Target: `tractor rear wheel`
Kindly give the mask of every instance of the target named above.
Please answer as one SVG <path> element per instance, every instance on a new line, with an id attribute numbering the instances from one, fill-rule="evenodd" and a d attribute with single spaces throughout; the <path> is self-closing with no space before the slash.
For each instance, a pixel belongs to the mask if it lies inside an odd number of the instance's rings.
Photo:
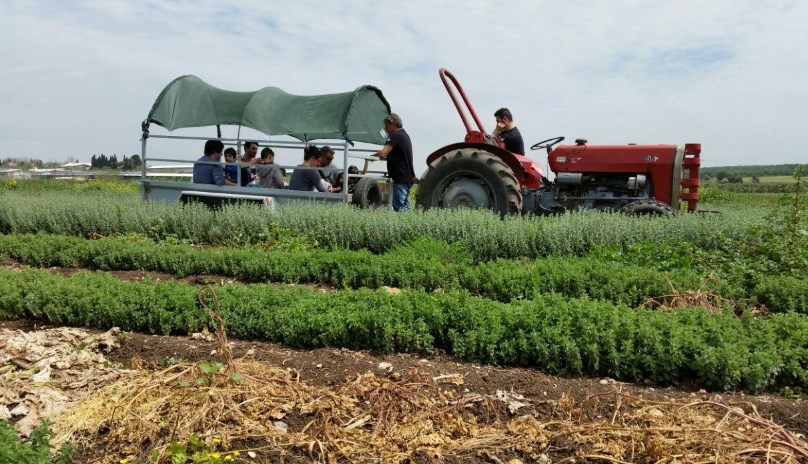
<path id="1" fill-rule="evenodd" d="M 638 200 L 628 203 L 621 208 L 621 212 L 628 214 L 640 215 L 671 216 L 675 214 L 675 212 L 669 205 L 654 199 L 645 199 L 641 200 Z"/>
<path id="2" fill-rule="evenodd" d="M 471 208 L 491 209 L 503 215 L 521 212 L 522 200 L 519 184 L 510 167 L 495 155 L 475 148 L 467 148 L 450 152 L 433 161 L 419 183 L 416 193 L 416 204 L 426 210 L 433 207 L 452 208 L 466 207 Z"/>

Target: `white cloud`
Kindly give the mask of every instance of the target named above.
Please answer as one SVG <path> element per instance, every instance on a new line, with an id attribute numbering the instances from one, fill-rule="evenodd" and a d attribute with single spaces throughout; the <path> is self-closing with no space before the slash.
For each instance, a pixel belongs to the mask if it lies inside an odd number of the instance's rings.
<path id="1" fill-rule="evenodd" d="M 465 131 L 437 75 L 443 65 L 452 71 L 464 86 L 488 130 L 492 126 L 494 109 L 509 106 L 528 144 L 554 135 L 589 138 L 590 143 L 703 143 L 706 165 L 790 163 L 807 161 L 798 136 L 808 125 L 808 31 L 808 3 L 801 1 L 720 0 L 716 1 L 519 1 L 507 3 L 483 1 L 405 2 L 225 1 L 104 1 L 6 1 L 0 22 L 5 44 L 0 50 L 4 67 L 0 74 L 0 157 L 22 156 L 61 161 L 70 155 L 86 161 L 94 153 L 125 155 L 139 152 L 139 125 L 162 87 L 181 74 L 194 74 L 220 88 L 245 91 L 273 85 L 295 94 L 317 94 L 347 91 L 364 84 L 380 86 L 413 137 L 418 172 L 430 151 L 463 138 Z M 186 146 L 183 155 L 196 156 L 199 147 Z"/>

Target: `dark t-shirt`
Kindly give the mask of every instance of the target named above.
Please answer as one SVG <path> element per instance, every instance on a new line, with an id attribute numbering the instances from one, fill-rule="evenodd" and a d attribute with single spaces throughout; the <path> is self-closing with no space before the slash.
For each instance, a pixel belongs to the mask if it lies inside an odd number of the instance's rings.
<path id="1" fill-rule="evenodd" d="M 395 183 L 412 183 L 415 176 L 413 162 L 412 144 L 409 136 L 404 129 L 399 129 L 389 135 L 388 139 L 385 144 L 393 147 L 386 157 L 387 161 L 387 169 L 390 176 Z"/>
<path id="2" fill-rule="evenodd" d="M 246 186 L 251 182 L 251 178 L 252 176 L 250 167 L 242 167 L 240 168 L 241 172 L 241 182 L 240 186 Z"/>
<path id="3" fill-rule="evenodd" d="M 322 184 L 322 178 L 317 170 L 303 169 L 295 169 L 290 179 L 288 189 L 292 190 L 309 191 L 316 189 L 321 192 L 326 191 Z M 305 165 L 301 165 L 300 167 L 305 167 Z"/>
<path id="4" fill-rule="evenodd" d="M 505 143 L 505 149 L 515 154 L 524 155 L 525 152 L 523 139 L 517 127 L 514 127 L 507 131 L 500 132 L 498 135 L 498 139 Z"/>

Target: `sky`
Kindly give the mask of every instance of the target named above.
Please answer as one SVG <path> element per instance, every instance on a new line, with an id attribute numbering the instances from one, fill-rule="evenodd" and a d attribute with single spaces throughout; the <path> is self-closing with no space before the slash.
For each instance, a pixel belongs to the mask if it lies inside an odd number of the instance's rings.
<path id="1" fill-rule="evenodd" d="M 808 156 L 801 138 L 808 125 L 808 0 L 543 0 L 500 2 L 478 0 L 342 1 L 275 0 L 73 1 L 4 0 L 0 17 L 0 159 L 12 157 L 60 161 L 89 161 L 92 154 L 123 155 L 140 154 L 140 125 L 160 91 L 175 78 L 190 73 L 225 90 L 252 91 L 271 85 L 297 95 L 315 95 L 350 91 L 366 83 L 380 88 L 413 140 L 416 173 L 424 171 L 426 157 L 440 147 L 463 140 L 466 131 L 439 78 L 438 70 L 445 66 L 459 79 L 488 132 L 494 129 L 494 111 L 508 107 L 528 146 L 549 137 L 586 138 L 590 144 L 659 143 L 670 144 L 701 143 L 703 166 L 806 163 Z M 191 160 L 202 154 L 199 141 L 164 149 L 175 157 Z M 279 152 L 279 164 L 298 164 L 303 153 Z M 178 130 L 170 134 L 215 136 L 215 128 L 200 132 Z M 527 153 L 544 165 L 545 151 Z M 224 136 L 236 137 L 237 128 L 224 128 Z M 152 133 L 168 133 L 153 125 Z"/>

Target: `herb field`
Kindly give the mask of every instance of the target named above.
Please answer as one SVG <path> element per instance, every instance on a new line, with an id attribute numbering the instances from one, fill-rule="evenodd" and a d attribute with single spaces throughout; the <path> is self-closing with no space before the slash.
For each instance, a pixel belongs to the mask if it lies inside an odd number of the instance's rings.
<path id="1" fill-rule="evenodd" d="M 657 386 L 687 386 L 694 389 L 801 395 L 808 389 L 808 237 L 803 194 L 750 194 L 707 188 L 702 206 L 711 212 L 655 218 L 589 211 L 544 218 L 499 216 L 479 211 L 416 211 L 406 214 L 298 204 L 270 210 L 254 205 L 236 205 L 215 212 L 200 205 L 142 203 L 137 193 L 99 184 L 97 190 L 49 189 L 45 186 L 0 190 L 0 318 L 146 334 L 182 336 L 217 331 L 217 320 L 198 296 L 203 286 L 213 289 L 223 325 L 231 339 L 279 343 L 288 348 L 368 350 L 379 355 L 447 356 L 456 361 L 491 366 L 529 369 L 567 378 L 594 377 Z M 179 442 L 152 449 L 157 463 L 193 456 Z M 186 462 L 217 462 L 215 443 L 190 436 L 184 443 L 208 457 Z M 206 385 L 212 385 L 223 365 L 200 364 Z M 340 462 L 310 449 L 302 452 L 318 462 Z M 288 445 L 304 451 L 309 444 Z M 146 277 L 120 278 L 128 273 Z"/>
<path id="2" fill-rule="evenodd" d="M 290 233 L 312 239 L 322 247 L 334 249 L 368 250 L 377 254 L 408 241 L 426 236 L 452 244 L 460 244 L 474 259 L 486 261 L 501 258 L 583 255 L 602 245 L 625 245 L 644 242 L 685 241 L 711 250 L 722 238 L 743 239 L 750 228 L 764 223 L 764 209 L 727 210 L 721 215 L 681 215 L 673 218 L 657 219 L 587 211 L 551 218 L 513 217 L 502 219 L 488 212 L 433 210 L 398 216 L 389 210 L 370 213 L 345 206 L 298 205 L 280 208 L 271 214 L 261 207 L 250 205 L 228 207 L 220 212 L 211 211 L 204 206 L 155 203 L 143 204 L 137 196 L 96 193 L 80 194 L 52 193 L 37 194 L 6 192 L 0 205 L 0 233 L 11 234 L 42 232 L 52 234 L 92 237 L 126 234 L 136 234 L 158 240 L 173 238 L 201 245 L 230 245 L 236 243 L 265 243 L 289 237 Z"/>
<path id="3" fill-rule="evenodd" d="M 559 373 L 606 374 L 634 381 L 675 382 L 685 379 L 713 389 L 805 387 L 808 360 L 808 290 L 804 249 L 775 250 L 767 239 L 779 233 L 765 209 L 718 203 L 721 214 L 685 214 L 670 218 L 629 217 L 613 213 L 583 212 L 548 218 L 505 218 L 479 211 L 434 211 L 399 214 L 303 204 L 280 208 L 272 213 L 253 205 L 232 206 L 216 212 L 199 205 L 144 204 L 134 194 L 45 192 L 4 192 L 0 212 L 0 259 L 41 268 L 56 266 L 101 271 L 144 270 L 183 276 L 209 274 L 231 277 L 243 282 L 222 288 L 223 296 L 238 290 L 244 297 L 221 300 L 235 334 L 304 346 L 333 345 L 389 351 L 442 349 L 461 358 L 505 365 L 524 365 Z M 115 284 L 100 276 L 62 278 L 41 273 L 7 274 L 2 309 L 5 317 L 35 317 L 62 323 L 184 334 L 199 329 L 204 320 L 189 286 L 148 283 Z M 90 296 L 82 279 L 98 279 L 128 295 L 116 304 Z M 335 288 L 326 295 L 286 292 L 248 283 L 324 284 Z M 282 328 L 277 309 L 293 307 L 302 332 Z M 716 361 L 727 370 L 718 376 L 715 366 L 697 367 L 699 357 L 723 353 L 727 358 Z M 74 288 L 58 301 L 42 301 L 49 287 Z M 403 296 L 389 296 L 361 290 L 400 287 Z M 239 318 L 235 300 L 255 310 L 249 320 Z M 747 329 L 750 346 L 739 349 L 732 340 Z M 98 314 L 84 307 L 89 300 L 105 310 Z M 590 328 L 572 332 L 565 319 Z M 640 345 L 650 350 L 628 362 L 622 356 L 635 356 Z M 571 316 L 574 307 L 588 316 Z M 723 329 L 707 328 L 707 320 Z M 643 326 L 663 325 L 649 332 Z M 290 304 L 288 298 L 306 303 Z"/>

